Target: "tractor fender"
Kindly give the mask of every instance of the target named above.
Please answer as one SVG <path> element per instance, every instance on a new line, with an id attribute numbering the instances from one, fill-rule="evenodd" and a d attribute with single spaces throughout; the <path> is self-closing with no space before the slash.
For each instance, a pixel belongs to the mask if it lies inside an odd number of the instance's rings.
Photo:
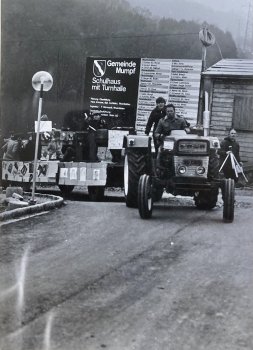
<path id="1" fill-rule="evenodd" d="M 142 135 L 126 135 L 128 136 L 124 136 L 123 145 L 124 148 L 129 149 L 138 149 L 140 148 L 150 150 L 151 148 L 151 138 L 150 136 Z"/>

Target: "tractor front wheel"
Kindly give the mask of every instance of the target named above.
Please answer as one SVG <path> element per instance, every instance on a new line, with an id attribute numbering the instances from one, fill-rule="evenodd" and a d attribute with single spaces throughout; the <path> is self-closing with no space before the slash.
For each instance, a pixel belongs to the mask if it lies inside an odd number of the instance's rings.
<path id="1" fill-rule="evenodd" d="M 223 184 L 223 199 L 224 203 L 223 210 L 223 219 L 224 221 L 229 223 L 233 222 L 234 218 L 234 198 L 235 184 L 233 179 L 229 178 L 230 179 L 224 179 Z"/>
<path id="2" fill-rule="evenodd" d="M 152 190 L 151 177 L 145 174 L 140 177 L 138 187 L 138 205 L 139 213 L 142 219 L 147 219 L 151 218 L 152 214 L 153 205 Z"/>

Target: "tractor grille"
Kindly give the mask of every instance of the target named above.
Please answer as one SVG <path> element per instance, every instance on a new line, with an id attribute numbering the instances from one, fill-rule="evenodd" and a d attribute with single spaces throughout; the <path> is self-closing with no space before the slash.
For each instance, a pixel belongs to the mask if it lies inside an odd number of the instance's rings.
<path id="1" fill-rule="evenodd" d="M 196 177 L 207 178 L 208 168 L 209 158 L 208 156 L 194 157 L 178 156 L 174 156 L 174 162 L 175 174 L 176 176 L 191 177 Z M 204 171 L 204 172 L 197 171 L 201 169 L 205 170 Z"/>

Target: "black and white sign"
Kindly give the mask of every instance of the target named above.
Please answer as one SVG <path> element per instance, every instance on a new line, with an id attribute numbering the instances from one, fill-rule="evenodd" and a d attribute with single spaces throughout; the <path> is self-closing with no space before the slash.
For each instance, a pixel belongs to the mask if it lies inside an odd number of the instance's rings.
<path id="1" fill-rule="evenodd" d="M 155 99 L 160 96 L 164 97 L 167 103 L 173 103 L 176 107 L 176 113 L 184 117 L 193 125 L 197 123 L 197 117 L 201 68 L 201 60 L 162 59 L 150 58 L 93 58 L 91 57 L 87 59 L 86 69 L 84 105 L 91 115 L 98 115 L 106 119 L 109 128 L 116 126 L 134 126 L 138 132 L 143 132 L 147 122 L 150 112 L 155 106 Z"/>
<path id="2" fill-rule="evenodd" d="M 118 58 L 93 58 L 91 57 L 87 59 L 86 65 L 84 107 L 89 111 L 92 116 L 98 115 L 106 119 L 109 127 L 116 126 L 135 126 L 139 77 L 140 59 Z"/>

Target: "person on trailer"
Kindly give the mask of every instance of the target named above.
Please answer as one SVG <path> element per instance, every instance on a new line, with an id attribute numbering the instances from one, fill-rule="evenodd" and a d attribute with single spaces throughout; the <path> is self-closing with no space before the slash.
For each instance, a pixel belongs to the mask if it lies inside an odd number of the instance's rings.
<path id="1" fill-rule="evenodd" d="M 155 138 L 154 134 L 157 127 L 158 123 L 161 118 L 165 117 L 166 114 L 165 109 L 165 104 L 166 102 L 164 98 L 162 97 L 158 97 L 156 100 L 156 106 L 151 112 L 148 119 L 145 130 L 145 134 L 148 136 L 153 126 L 153 136 L 154 144 L 156 152 L 157 153 L 159 146 L 159 144 Z"/>
<path id="2" fill-rule="evenodd" d="M 93 162 L 98 162 L 97 151 L 97 147 L 95 137 L 96 128 L 91 125 L 93 119 L 89 115 L 89 111 L 71 111 L 65 116 L 64 121 L 64 129 L 66 129 L 77 132 L 82 132 L 84 137 L 82 141 L 83 145 L 82 146 L 82 151 L 79 146 L 77 151 L 78 143 L 75 145 L 64 145 L 62 149 L 63 156 L 62 160 L 65 162 L 72 161 L 77 161 L 77 159 L 84 161 Z M 77 157 L 77 152 L 80 154 Z"/>
<path id="3" fill-rule="evenodd" d="M 11 135 L 9 139 L 7 139 L 5 144 L 3 145 L 1 150 L 3 153 L 3 160 L 16 160 L 16 161 L 20 160 L 20 154 L 22 147 L 22 142 L 21 138 L 15 139 L 14 135 Z"/>
<path id="4" fill-rule="evenodd" d="M 233 128 L 229 130 L 228 136 L 225 137 L 221 143 L 221 147 L 218 153 L 220 156 L 220 165 L 222 168 L 223 174 L 226 179 L 230 178 L 235 180 L 233 181 L 237 182 L 238 180 L 238 176 L 236 176 L 236 174 L 231 162 L 231 157 L 229 157 L 229 153 L 232 152 L 236 160 L 239 164 L 241 166 L 243 165 L 241 161 L 240 154 L 240 146 L 237 140 L 237 134 L 236 130 Z"/>

